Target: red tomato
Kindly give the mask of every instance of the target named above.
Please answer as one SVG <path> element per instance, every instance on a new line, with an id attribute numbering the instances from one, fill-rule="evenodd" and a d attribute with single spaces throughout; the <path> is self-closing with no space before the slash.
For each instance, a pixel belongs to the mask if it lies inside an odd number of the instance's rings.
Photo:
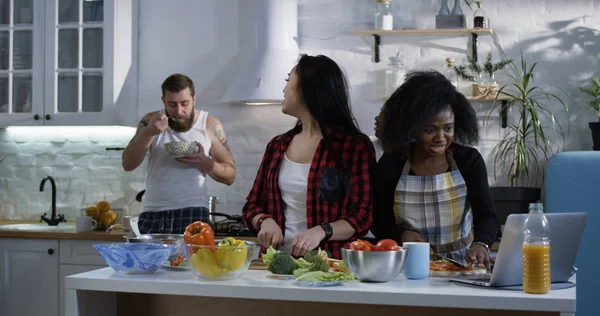
<path id="1" fill-rule="evenodd" d="M 384 239 L 382 240 L 381 240 L 374 246 L 372 248 L 373 251 L 397 251 L 401 249 L 398 245 L 394 240 L 390 239 Z"/>
<path id="2" fill-rule="evenodd" d="M 360 239 L 355 241 L 350 244 L 350 249 L 353 250 L 367 251 L 371 251 L 371 250 L 373 246 L 370 242 L 362 240 L 361 241 Z"/>

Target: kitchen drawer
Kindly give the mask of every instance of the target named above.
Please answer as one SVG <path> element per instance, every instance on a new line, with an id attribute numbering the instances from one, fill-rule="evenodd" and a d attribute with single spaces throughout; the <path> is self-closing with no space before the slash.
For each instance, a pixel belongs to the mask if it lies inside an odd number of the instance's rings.
<path id="1" fill-rule="evenodd" d="M 98 252 L 93 246 L 94 244 L 103 243 L 112 243 L 110 242 L 92 241 L 70 240 L 60 240 L 60 264 L 70 264 L 93 265 L 107 266 L 106 264 Z"/>

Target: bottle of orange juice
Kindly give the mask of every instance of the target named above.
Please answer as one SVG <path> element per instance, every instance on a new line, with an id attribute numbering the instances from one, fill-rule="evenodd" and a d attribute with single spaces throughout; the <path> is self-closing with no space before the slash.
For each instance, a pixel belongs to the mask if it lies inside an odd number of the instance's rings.
<path id="1" fill-rule="evenodd" d="M 523 256 L 523 288 L 526 293 L 539 294 L 544 294 L 550 291 L 551 278 L 550 253 L 550 230 L 549 223 L 544 215 L 542 203 L 529 203 L 529 213 L 525 222 L 524 233 Z"/>

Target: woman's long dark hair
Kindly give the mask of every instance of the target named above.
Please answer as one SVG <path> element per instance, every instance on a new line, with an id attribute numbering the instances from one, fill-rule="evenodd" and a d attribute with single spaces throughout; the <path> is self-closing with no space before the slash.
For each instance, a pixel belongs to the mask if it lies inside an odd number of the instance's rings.
<path id="1" fill-rule="evenodd" d="M 324 138 L 326 140 L 331 128 L 341 128 L 351 133 L 360 133 L 356 121 L 350 108 L 349 95 L 346 76 L 337 63 L 328 57 L 322 55 L 312 56 L 304 54 L 300 56 L 296 69 L 299 85 L 303 100 L 312 116 L 318 123 Z"/>
<path id="2" fill-rule="evenodd" d="M 332 129 L 343 130 L 344 134 L 349 135 L 362 135 L 354 117 L 350 107 L 348 86 L 345 74 L 335 61 L 326 56 L 321 55 L 313 56 L 302 54 L 299 59 L 296 69 L 299 85 L 303 100 L 307 107 L 312 117 L 317 121 L 322 134 L 324 143 L 330 153 L 329 156 L 335 161 L 338 168 L 343 168 L 341 154 L 334 151 L 332 145 Z M 301 121 L 298 121 L 296 126 L 300 125 Z"/>
<path id="3" fill-rule="evenodd" d="M 479 139 L 478 123 L 475 111 L 464 95 L 458 92 L 448 79 L 438 72 L 434 71 L 416 71 L 408 74 L 404 82 L 391 96 L 385 103 L 381 112 L 380 139 L 385 152 L 407 152 L 410 147 L 411 141 L 419 136 L 425 125 L 441 112 L 450 108 L 455 115 L 454 138 L 456 142 L 465 145 L 471 145 L 477 143 Z"/>

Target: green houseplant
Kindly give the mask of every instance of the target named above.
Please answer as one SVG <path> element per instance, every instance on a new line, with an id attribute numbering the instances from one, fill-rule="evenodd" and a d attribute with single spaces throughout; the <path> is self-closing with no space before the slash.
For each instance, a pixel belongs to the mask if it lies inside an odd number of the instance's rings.
<path id="1" fill-rule="evenodd" d="M 477 60 L 469 57 L 467 65 L 463 65 L 455 64 L 451 66 L 457 76 L 464 80 L 472 83 L 472 96 L 480 96 L 494 98 L 498 95 L 499 87 L 495 80 L 495 73 L 503 69 L 513 61 L 511 60 L 501 60 L 495 63 L 492 59 L 492 54 L 490 51 L 486 57 L 483 64 L 479 64 Z M 482 77 L 485 73 L 486 78 Z"/>
<path id="2" fill-rule="evenodd" d="M 513 72 L 510 76 L 511 82 L 500 88 L 498 97 L 502 96 L 509 99 L 503 102 L 495 101 L 490 113 L 500 110 L 501 116 L 514 111 L 516 115 L 507 118 L 507 129 L 505 135 L 491 151 L 494 162 L 494 178 L 497 179 L 499 169 L 505 172 L 511 187 L 492 187 L 492 193 L 496 206 L 496 210 L 500 217 L 516 212 L 527 212 L 529 203 L 539 201 L 541 189 L 532 185 L 538 179 L 537 175 L 543 167 L 542 162 L 547 160 L 554 153 L 551 144 L 557 144 L 561 137 L 564 145 L 564 134 L 563 129 L 547 102 L 557 102 L 568 114 L 568 109 L 564 102 L 556 95 L 548 92 L 535 84 L 534 79 L 534 71 L 538 62 L 529 65 L 521 53 L 520 67 L 510 61 Z"/>
<path id="3" fill-rule="evenodd" d="M 593 150 L 600 150 L 600 79 L 597 77 L 593 77 L 589 79 L 590 83 L 590 87 L 588 88 L 580 87 L 580 90 L 591 97 L 592 97 L 592 100 L 588 101 L 587 104 L 593 111 L 595 111 L 599 119 L 597 122 L 590 122 L 589 127 L 591 131 L 593 143 Z"/>

